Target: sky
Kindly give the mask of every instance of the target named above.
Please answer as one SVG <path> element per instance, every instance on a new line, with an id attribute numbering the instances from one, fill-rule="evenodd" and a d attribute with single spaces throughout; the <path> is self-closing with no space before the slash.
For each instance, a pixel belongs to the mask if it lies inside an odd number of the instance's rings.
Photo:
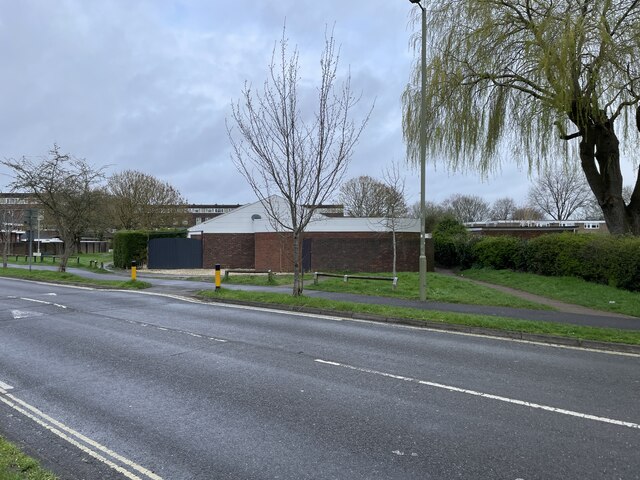
<path id="1" fill-rule="evenodd" d="M 410 49 L 410 11 L 416 8 L 407 0 L 280 0 L 258 1 L 236 0 L 0 0 L 0 53 L 4 66 L 0 81 L 0 158 L 41 157 L 57 142 L 62 152 L 84 159 L 97 168 L 105 166 L 107 174 L 134 168 L 174 185 L 190 203 L 244 204 L 257 199 L 233 164 L 225 120 L 230 119 L 231 103 L 239 99 L 245 82 L 260 88 L 265 79 L 275 42 L 281 38 L 284 22 L 290 43 L 299 48 L 302 85 L 314 86 L 326 28 L 334 28 L 336 42 L 341 46 L 340 71 L 343 76 L 350 72 L 352 89 L 363 96 L 354 113 L 357 120 L 375 103 L 369 122 L 356 147 L 345 180 L 362 174 L 382 178 L 383 170 L 394 161 L 406 166 L 401 121 L 401 95 L 410 77 L 415 52 Z M 523 204 L 530 182 L 526 170 L 509 163 L 483 180 L 478 173 L 449 173 L 445 161 L 438 164 L 428 160 L 426 200 L 440 202 L 455 193 L 478 195 L 490 202 L 508 195 Z M 419 201 L 419 173 L 415 168 L 405 167 L 407 202 Z M 9 170 L 0 165 L 0 189 L 4 190 L 11 179 Z"/>

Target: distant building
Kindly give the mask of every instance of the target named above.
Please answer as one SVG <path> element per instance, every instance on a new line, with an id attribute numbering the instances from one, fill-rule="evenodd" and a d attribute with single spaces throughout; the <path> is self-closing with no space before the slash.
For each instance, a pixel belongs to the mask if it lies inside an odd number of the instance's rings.
<path id="1" fill-rule="evenodd" d="M 187 227 L 191 227 L 207 221 L 211 219 L 240 207 L 240 204 L 189 204 L 187 207 Z"/>
<path id="2" fill-rule="evenodd" d="M 605 221 L 596 220 L 582 221 L 541 221 L 525 220 L 523 221 L 504 221 L 472 222 L 464 224 L 471 234 L 490 236 L 513 236 L 527 239 L 550 233 L 559 233 L 568 232 L 577 234 L 590 233 L 609 234 Z"/>

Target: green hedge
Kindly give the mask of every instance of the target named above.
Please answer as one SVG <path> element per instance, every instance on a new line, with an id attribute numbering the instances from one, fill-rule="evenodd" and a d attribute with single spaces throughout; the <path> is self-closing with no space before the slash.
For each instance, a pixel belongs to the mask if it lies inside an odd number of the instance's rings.
<path id="1" fill-rule="evenodd" d="M 502 236 L 498 237 L 485 237 L 476 242 L 472 249 L 472 264 L 497 269 L 501 269 L 522 270 L 525 265 L 525 242 L 518 238 L 507 236 Z"/>
<path id="2" fill-rule="evenodd" d="M 470 260 L 475 266 L 488 268 L 520 270 L 548 276 L 574 276 L 593 282 L 601 283 L 633 291 L 640 291 L 640 237 L 626 236 L 610 236 L 565 233 L 544 235 L 525 242 L 514 237 L 484 237 L 471 246 Z"/>
<path id="3" fill-rule="evenodd" d="M 437 224 L 433 231 L 433 235 L 435 262 L 440 266 L 449 267 L 457 266 L 466 264 L 468 260 L 468 253 L 469 235 L 465 226 L 453 218 L 446 217 Z"/>
<path id="4" fill-rule="evenodd" d="M 114 235 L 113 242 L 114 266 L 117 268 L 129 268 L 133 259 L 140 265 L 147 264 L 148 252 L 147 248 L 149 239 L 160 238 L 186 238 L 187 234 L 186 230 L 182 229 L 176 230 L 137 231 L 136 230 L 120 231 Z"/>

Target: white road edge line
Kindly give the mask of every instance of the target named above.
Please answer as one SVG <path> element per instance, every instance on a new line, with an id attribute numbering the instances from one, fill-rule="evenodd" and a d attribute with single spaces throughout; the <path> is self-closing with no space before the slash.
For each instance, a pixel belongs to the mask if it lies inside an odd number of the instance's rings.
<path id="1" fill-rule="evenodd" d="M 12 386 L 5 383 L 1 381 L 0 382 L 0 389 L 5 391 L 13 389 L 13 387 Z"/>
<path id="2" fill-rule="evenodd" d="M 40 425 L 88 454 L 129 478 L 133 480 L 142 480 L 140 477 L 109 460 L 85 445 L 84 445 L 68 435 L 73 436 L 94 448 L 104 453 L 153 480 L 164 480 L 160 476 L 111 450 L 47 415 L 38 409 L 0 388 L 0 401 L 39 424 Z"/>
<path id="3" fill-rule="evenodd" d="M 640 424 L 636 423 L 623 421 L 564 409 L 525 401 L 481 392 L 443 384 L 418 379 L 354 366 L 337 362 L 320 359 L 313 360 L 320 364 L 344 368 L 363 373 L 371 374 L 432 387 L 441 389 L 453 392 L 460 393 L 527 407 L 580 418 L 636 429 L 640 429 Z"/>

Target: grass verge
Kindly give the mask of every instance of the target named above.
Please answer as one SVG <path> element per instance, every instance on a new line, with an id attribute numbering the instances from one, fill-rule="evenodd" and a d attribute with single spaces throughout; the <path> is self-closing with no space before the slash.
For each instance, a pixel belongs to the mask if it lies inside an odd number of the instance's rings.
<path id="1" fill-rule="evenodd" d="M 80 268 L 99 273 L 108 273 L 108 270 L 100 268 L 99 265 L 103 264 L 106 266 L 113 263 L 113 253 L 94 253 L 92 254 L 76 254 L 71 257 L 78 257 L 78 261 L 74 258 L 70 259 L 67 265 L 70 268 Z M 34 265 L 59 265 L 59 258 L 54 263 L 51 256 L 43 256 L 39 258 L 37 256 L 32 263 Z M 29 264 L 24 255 L 16 257 L 16 255 L 11 255 L 7 258 L 10 264 L 25 265 Z M 97 266 L 92 266 L 92 261 L 95 262 Z"/>
<path id="2" fill-rule="evenodd" d="M 454 277 L 437 273 L 427 273 L 427 298 L 432 301 L 477 305 L 483 305 L 544 310 L 553 310 L 549 307 L 535 303 L 482 286 L 461 280 Z M 305 289 L 316 290 L 402 298 L 415 300 L 419 299 L 419 274 L 415 272 L 399 272 L 398 277 L 398 287 L 394 291 L 391 281 L 364 280 L 354 279 L 344 282 L 342 278 L 321 277 L 319 285 L 306 284 Z M 379 274 L 383 276 L 391 276 L 391 274 Z"/>
<path id="3" fill-rule="evenodd" d="M 10 268 L 0 268 L 0 277 L 6 277 L 33 280 L 46 281 L 58 283 L 122 289 L 144 289 L 152 286 L 150 283 L 142 281 L 128 281 L 91 279 L 70 273 L 66 272 L 59 272 L 47 270 L 34 270 L 30 271 L 25 269 L 8 267 Z"/>
<path id="4" fill-rule="evenodd" d="M 223 275 L 221 280 L 223 284 L 244 285 L 267 286 L 280 286 L 293 284 L 293 275 L 287 274 L 273 274 L 270 282 L 268 276 L 269 275 L 238 274 L 234 274 L 225 279 Z M 205 282 L 210 283 L 214 282 L 214 276 L 207 276 L 205 277 L 189 277 L 188 280 Z M 309 276 L 305 274 L 305 279 L 309 279 Z"/>
<path id="5" fill-rule="evenodd" d="M 53 474 L 41 468 L 38 462 L 32 458 L 25 455 L 14 445 L 0 437 L 0 480 L 55 480 L 57 477 Z"/>
<path id="6" fill-rule="evenodd" d="M 573 277 L 550 277 L 507 270 L 471 269 L 461 272 L 465 277 L 502 285 L 550 298 L 598 310 L 623 314 L 640 317 L 640 293 L 627 291 L 604 285 L 597 284 Z"/>
<path id="7" fill-rule="evenodd" d="M 316 308 L 340 312 L 354 312 L 378 315 L 388 318 L 407 319 L 490 329 L 494 330 L 533 334 L 552 335 L 574 339 L 640 345 L 640 331 L 631 331 L 589 327 L 547 322 L 530 321 L 501 317 L 432 311 L 382 305 L 374 305 L 334 301 L 325 299 L 305 297 L 294 297 L 290 295 L 282 294 L 255 292 L 222 289 L 218 291 L 202 291 L 198 293 L 201 298 L 226 300 L 224 299 L 258 302 L 266 304 Z"/>

